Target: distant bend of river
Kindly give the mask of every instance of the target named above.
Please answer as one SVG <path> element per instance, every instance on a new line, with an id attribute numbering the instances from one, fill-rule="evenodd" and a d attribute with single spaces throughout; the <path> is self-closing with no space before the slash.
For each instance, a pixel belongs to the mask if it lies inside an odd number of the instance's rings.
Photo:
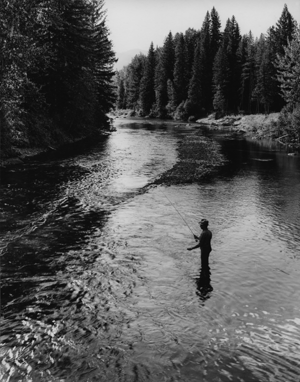
<path id="1" fill-rule="evenodd" d="M 300 373 L 300 158 L 288 156 L 281 147 L 246 140 L 228 133 L 208 133 L 221 144 L 223 153 L 229 161 L 221 173 L 211 180 L 193 184 L 164 187 L 143 188 L 175 164 L 177 156 L 176 146 L 184 136 L 195 133 L 194 128 L 156 121 L 116 120 L 117 130 L 109 138 L 77 156 L 45 163 L 32 163 L 22 167 L 5 170 L 1 175 L 0 197 L 1 209 L 1 289 L 0 381 L 51 381 L 186 382 L 201 381 L 298 382 Z M 208 218 L 213 235 L 209 274 L 201 274 L 199 250 L 188 252 L 186 248 L 195 244 L 191 231 L 199 233 L 198 220 Z"/>

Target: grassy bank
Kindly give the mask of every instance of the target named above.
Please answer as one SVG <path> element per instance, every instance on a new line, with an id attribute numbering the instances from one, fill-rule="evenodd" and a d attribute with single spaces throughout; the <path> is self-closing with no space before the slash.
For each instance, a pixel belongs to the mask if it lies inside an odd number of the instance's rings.
<path id="1" fill-rule="evenodd" d="M 191 124 L 196 126 L 199 125 L 205 126 L 211 129 L 217 130 L 226 128 L 227 130 L 242 133 L 253 139 L 267 139 L 276 140 L 280 143 L 289 146 L 299 151 L 300 145 L 295 141 L 293 132 L 287 131 L 286 125 L 290 125 L 289 121 L 285 122 L 282 113 L 272 113 L 268 114 L 235 115 L 226 116 L 217 120 L 213 114 L 206 118 L 199 119 Z M 127 109 L 122 110 L 116 110 L 111 114 L 112 118 L 131 118 L 138 115 L 133 110 Z M 188 123 L 191 125 L 189 122 L 177 121 L 179 123 Z"/>
<path id="2" fill-rule="evenodd" d="M 243 133 L 247 136 L 257 140 L 266 139 L 276 141 L 284 145 L 291 150 L 296 152 L 300 150 L 299 136 L 300 126 L 295 127 L 290 120 L 291 114 L 286 115 L 283 113 L 272 113 L 268 114 L 256 114 L 243 116 L 241 115 L 237 115 L 227 116 L 223 118 L 217 119 L 212 115 L 207 118 L 197 120 L 197 124 L 216 130 L 227 128 L 228 130 Z"/>
<path id="3" fill-rule="evenodd" d="M 212 129 L 219 129 L 226 128 L 232 131 L 236 131 L 244 133 L 249 136 L 256 139 L 276 139 L 280 138 L 280 130 L 278 124 L 280 113 L 272 113 L 267 115 L 265 114 L 256 114 L 243 116 L 241 115 L 236 115 L 228 116 L 219 119 L 215 119 L 213 115 L 206 118 L 201 119 L 197 120 L 198 124 L 207 126 Z"/>

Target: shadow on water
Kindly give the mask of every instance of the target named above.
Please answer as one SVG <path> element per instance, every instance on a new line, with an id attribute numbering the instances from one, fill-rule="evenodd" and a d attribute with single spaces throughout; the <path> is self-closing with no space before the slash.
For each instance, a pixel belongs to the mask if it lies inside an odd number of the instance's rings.
<path id="1" fill-rule="evenodd" d="M 57 272 L 62 271 L 74 261 L 74 264 L 84 262 L 86 266 L 94 261 L 93 257 L 83 259 L 79 258 L 75 259 L 70 256 L 66 258 L 65 253 L 69 253 L 73 250 L 80 249 L 84 243 L 88 242 L 88 238 L 95 230 L 100 230 L 106 221 L 107 213 L 103 211 L 84 211 L 78 200 L 72 197 L 67 197 L 60 202 L 50 214 L 42 217 L 42 219 L 30 227 L 28 231 L 15 238 L 4 250 L 2 256 L 2 275 L 1 302 L 4 307 L 12 300 L 19 300 L 20 304 L 17 309 L 20 309 L 22 304 L 26 305 L 28 302 L 29 291 L 36 287 L 39 281 L 35 282 L 36 277 L 41 277 L 48 278 L 57 274 Z M 5 313 L 5 307 L 2 312 Z"/>
<path id="2" fill-rule="evenodd" d="M 262 166 L 271 170 L 271 172 L 276 172 L 277 167 L 276 156 L 276 151 L 266 150 L 266 147 L 260 146 L 257 142 L 253 142 L 242 138 L 235 140 L 227 139 L 222 136 L 222 151 L 228 161 L 227 165 L 225 165 L 221 172 L 222 175 L 226 177 L 232 177 L 236 175 L 241 171 L 244 171 L 245 167 L 249 167 L 254 169 L 258 168 Z"/>
<path id="3" fill-rule="evenodd" d="M 41 164 L 39 165 L 33 164 L 23 167 L 17 167 L 13 169 L 3 169 L 1 172 L 1 206 L 0 235 L 13 232 L 28 225 L 28 223 L 32 223 L 37 216 L 51 206 L 52 201 L 59 197 L 61 190 L 63 184 L 72 180 L 79 179 L 87 173 L 86 169 L 71 165 L 67 166 L 63 166 L 58 163 L 54 162 L 49 164 Z"/>
<path id="4" fill-rule="evenodd" d="M 38 306 L 36 289 L 45 288 L 44 292 L 49 291 L 43 308 L 39 307 L 36 312 L 42 311 L 46 315 L 60 300 L 55 298 L 65 286 L 65 282 L 53 281 L 58 273 L 63 271 L 72 264 L 79 269 L 83 262 L 88 266 L 98 254 L 84 258 L 76 255 L 72 256 L 72 251 L 79 249 L 87 242 L 90 235 L 97 230 L 101 230 L 107 219 L 108 212 L 97 208 L 86 210 L 80 201 L 76 196 L 61 196 L 62 190 L 68 182 L 77 181 L 89 173 L 86 169 L 68 163 L 67 165 L 60 162 L 36 164 L 32 163 L 22 167 L 17 167 L 1 170 L 1 208 L 0 235 L 3 240 L 1 250 L 1 312 L 4 317 L 25 310 L 27 305 Z M 36 315 L 33 311 L 28 315 Z"/>

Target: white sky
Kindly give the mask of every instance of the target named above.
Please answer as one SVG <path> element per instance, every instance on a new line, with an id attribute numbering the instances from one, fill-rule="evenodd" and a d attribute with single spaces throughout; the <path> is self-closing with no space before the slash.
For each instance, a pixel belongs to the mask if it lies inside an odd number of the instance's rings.
<path id="1" fill-rule="evenodd" d="M 178 32 L 185 32 L 189 27 L 199 30 L 202 25 L 206 12 L 211 10 L 214 6 L 219 14 L 221 22 L 221 30 L 223 31 L 225 26 L 226 20 L 234 15 L 239 25 L 241 34 L 246 34 L 251 30 L 254 36 L 258 38 L 261 33 L 266 33 L 269 27 L 276 24 L 281 15 L 285 2 L 293 17 L 300 23 L 300 0 L 105 0 L 104 9 L 107 9 L 107 25 L 111 32 L 110 37 L 112 41 L 115 52 L 119 53 L 134 49 L 140 49 L 148 51 L 151 41 L 155 46 L 162 46 L 167 35 L 170 31 L 174 34 Z"/>

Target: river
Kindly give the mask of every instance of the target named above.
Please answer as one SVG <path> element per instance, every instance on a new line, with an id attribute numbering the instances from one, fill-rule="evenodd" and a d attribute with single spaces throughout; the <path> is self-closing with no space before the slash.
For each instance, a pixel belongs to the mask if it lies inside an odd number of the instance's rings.
<path id="1" fill-rule="evenodd" d="M 277 145 L 250 141 L 228 133 L 202 131 L 219 142 L 228 162 L 214 179 L 187 185 L 144 187 L 176 163 L 178 142 L 185 136 L 195 132 L 195 128 L 156 121 L 120 120 L 114 121 L 118 130 L 105 140 L 72 157 L 64 157 L 45 163 L 34 162 L 2 172 L 0 193 L 1 211 L 1 310 L 0 381 L 47 381 L 190 382 L 199 381 L 300 382 L 300 157 L 289 155 Z M 201 274 L 199 250 L 189 252 L 185 249 L 195 243 L 191 232 L 199 233 L 198 220 L 207 217 L 213 236 L 209 279 Z"/>

